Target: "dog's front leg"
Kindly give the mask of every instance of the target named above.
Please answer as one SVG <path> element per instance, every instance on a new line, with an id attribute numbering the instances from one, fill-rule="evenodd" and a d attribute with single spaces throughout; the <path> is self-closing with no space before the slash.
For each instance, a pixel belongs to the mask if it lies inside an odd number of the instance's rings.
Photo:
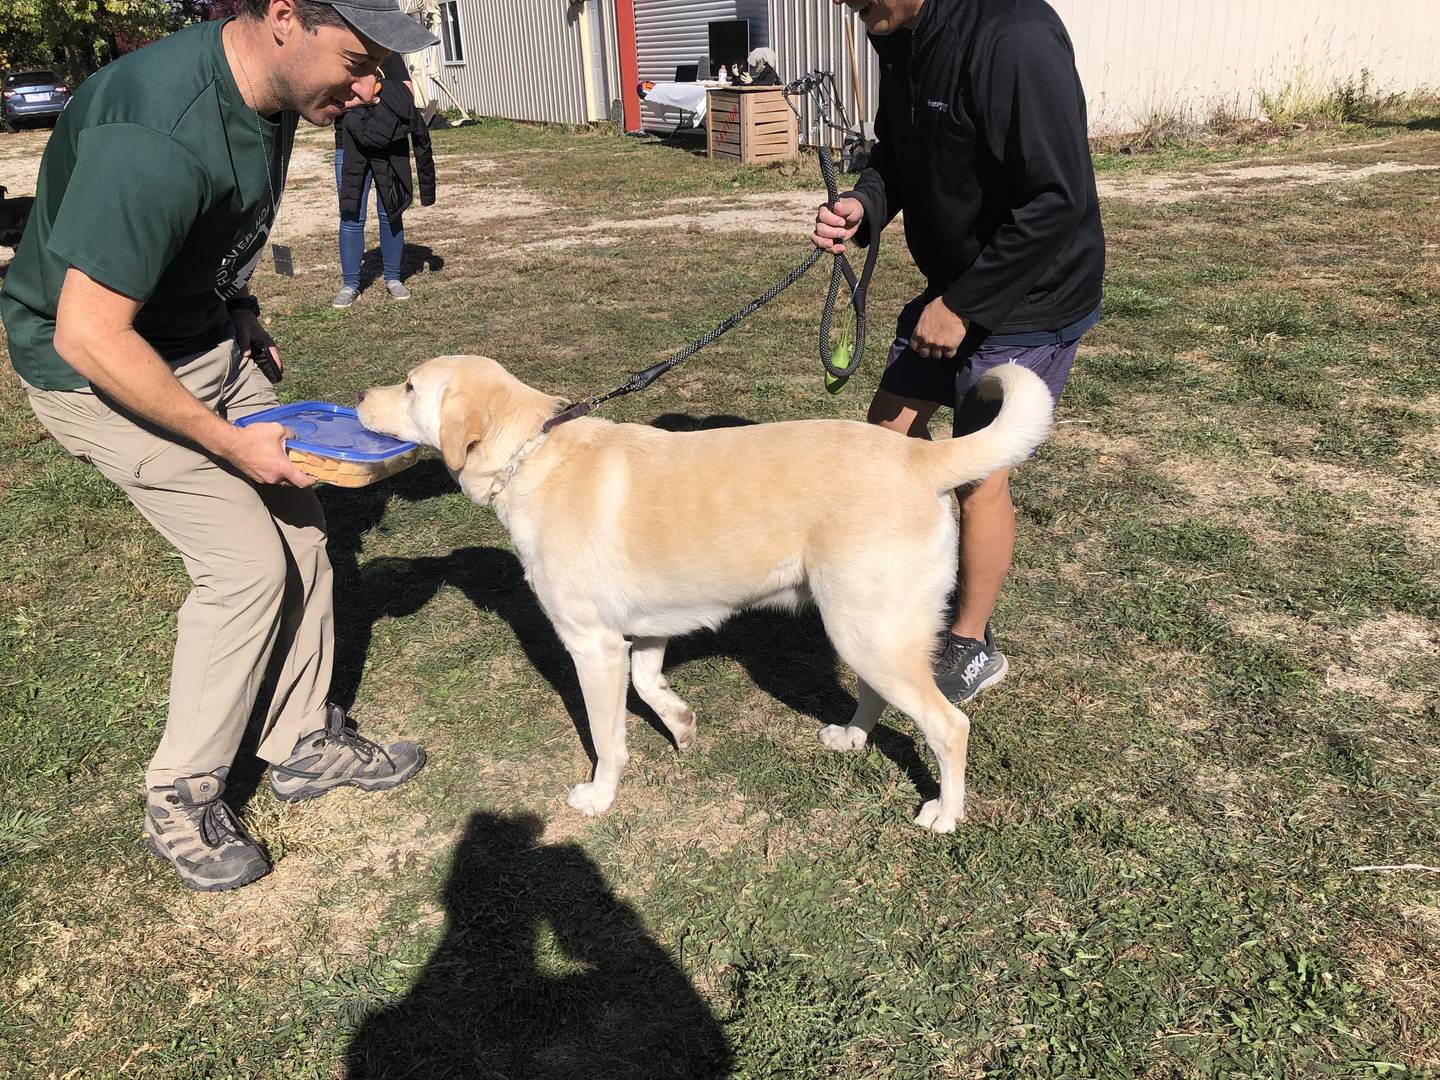
<path id="1" fill-rule="evenodd" d="M 564 640 L 575 664 L 585 704 L 588 721 L 597 759 L 592 781 L 574 786 L 566 800 L 570 806 L 590 816 L 605 812 L 613 804 L 622 770 L 629 758 L 626 748 L 626 696 L 629 679 L 629 644 L 622 635 L 605 630 L 581 635 L 565 635 Z"/>

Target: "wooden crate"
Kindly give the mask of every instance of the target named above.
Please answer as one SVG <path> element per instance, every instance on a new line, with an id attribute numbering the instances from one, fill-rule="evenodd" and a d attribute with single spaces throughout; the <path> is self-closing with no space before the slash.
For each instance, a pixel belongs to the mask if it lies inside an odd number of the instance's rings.
<path id="1" fill-rule="evenodd" d="M 710 157 L 728 159 L 747 164 L 770 162 L 796 156 L 798 152 L 796 116 L 785 102 L 780 87 L 757 87 L 731 86 L 709 89 L 707 96 L 707 148 Z"/>

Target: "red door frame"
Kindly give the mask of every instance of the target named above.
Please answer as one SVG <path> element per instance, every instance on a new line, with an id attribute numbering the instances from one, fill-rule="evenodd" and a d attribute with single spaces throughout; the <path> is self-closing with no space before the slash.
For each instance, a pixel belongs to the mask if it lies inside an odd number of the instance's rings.
<path id="1" fill-rule="evenodd" d="M 622 103 L 623 126 L 625 131 L 638 131 L 642 129 L 641 107 L 638 92 L 638 62 L 634 7 L 634 0 L 615 0 L 616 30 L 620 80 L 620 96 Z"/>

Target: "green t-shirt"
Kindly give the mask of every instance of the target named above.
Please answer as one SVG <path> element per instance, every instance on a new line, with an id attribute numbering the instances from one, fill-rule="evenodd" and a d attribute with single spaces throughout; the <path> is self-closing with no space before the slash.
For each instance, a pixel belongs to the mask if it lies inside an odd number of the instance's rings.
<path id="1" fill-rule="evenodd" d="M 134 328 L 163 357 L 171 360 L 215 346 L 231 332 L 224 301 L 246 285 L 273 222 L 272 190 L 279 199 L 298 119 L 287 111 L 276 122 L 260 117 L 244 103 L 223 51 L 220 20 L 189 28 L 119 59 L 84 82 L 57 123 L 40 165 L 35 206 L 0 292 L 0 305 L 13 366 L 32 386 L 69 391 L 87 384 L 53 349 L 56 313 L 62 282 L 69 266 L 142 304 Z"/>

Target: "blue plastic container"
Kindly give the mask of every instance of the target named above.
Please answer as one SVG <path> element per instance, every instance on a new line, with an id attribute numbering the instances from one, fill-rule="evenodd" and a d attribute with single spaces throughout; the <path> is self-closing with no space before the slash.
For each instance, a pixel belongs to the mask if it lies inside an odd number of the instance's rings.
<path id="1" fill-rule="evenodd" d="M 365 429 L 360 423 L 355 409 L 326 402 L 306 401 L 278 406 L 237 420 L 235 426 L 244 427 L 263 422 L 281 423 L 293 432 L 294 437 L 286 440 L 287 452 L 298 468 L 317 479 L 342 486 L 360 487 L 409 467 L 419 455 L 420 446 Z"/>

